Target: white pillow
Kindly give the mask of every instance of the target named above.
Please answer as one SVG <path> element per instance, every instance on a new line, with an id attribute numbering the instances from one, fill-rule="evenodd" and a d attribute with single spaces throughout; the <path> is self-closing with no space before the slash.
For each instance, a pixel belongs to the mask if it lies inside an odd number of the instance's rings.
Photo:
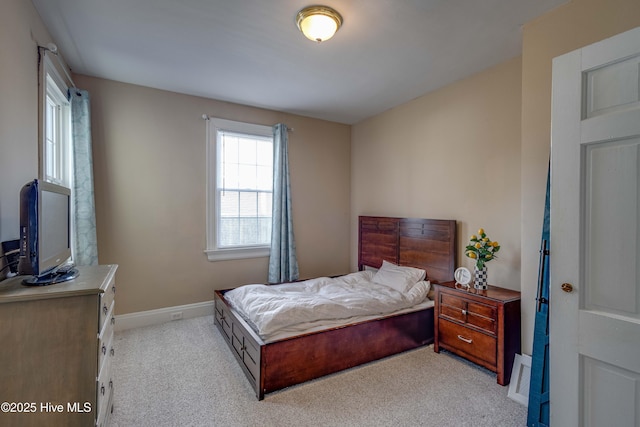
<path id="1" fill-rule="evenodd" d="M 402 293 L 406 292 L 414 286 L 418 282 L 425 278 L 426 274 L 424 270 L 411 267 L 399 266 L 389 262 L 383 261 L 382 265 L 373 278 L 373 282 L 388 286 Z"/>
<path id="2" fill-rule="evenodd" d="M 364 265 L 363 271 L 373 272 L 371 273 L 374 274 L 380 269 L 367 265 Z"/>
<path id="3" fill-rule="evenodd" d="M 418 281 L 406 294 L 408 299 L 415 304 L 417 304 L 425 300 L 430 289 L 430 281 Z"/>

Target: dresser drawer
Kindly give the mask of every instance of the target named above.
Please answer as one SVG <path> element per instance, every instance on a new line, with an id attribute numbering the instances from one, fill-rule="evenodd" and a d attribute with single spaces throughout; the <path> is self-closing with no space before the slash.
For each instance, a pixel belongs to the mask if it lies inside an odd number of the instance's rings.
<path id="1" fill-rule="evenodd" d="M 96 426 L 99 427 L 106 427 L 110 425 L 109 423 L 111 415 L 113 411 L 113 390 L 112 388 L 108 402 L 102 406 L 102 412 L 99 413 Z"/>
<path id="2" fill-rule="evenodd" d="M 497 344 L 495 338 L 441 318 L 439 324 L 439 339 L 440 345 L 453 351 L 458 351 L 473 357 L 484 361 L 491 365 L 496 365 Z"/>
<path id="3" fill-rule="evenodd" d="M 96 412 L 98 415 L 98 420 L 103 420 L 108 408 L 113 390 L 113 383 L 111 373 L 111 364 L 109 359 L 106 359 L 103 367 L 97 380 L 97 405 Z"/>
<path id="4" fill-rule="evenodd" d="M 113 339 L 114 333 L 113 322 L 108 321 L 102 326 L 104 326 L 98 338 L 98 374 L 102 371 L 105 361 L 111 357 L 113 352 Z M 114 310 L 113 303 L 109 313 L 108 319 L 109 318 L 113 317 L 113 308 Z"/>
<path id="5" fill-rule="evenodd" d="M 104 365 L 104 360 L 110 355 L 111 349 L 113 345 L 113 324 L 110 322 L 106 322 L 102 331 L 98 337 L 98 373 L 102 368 L 103 363 Z M 109 310 L 110 315 L 113 315 L 113 307 L 111 307 L 111 310 Z"/>
<path id="6" fill-rule="evenodd" d="M 113 278 L 109 283 L 105 289 L 104 293 L 100 294 L 99 330 L 102 329 L 105 321 L 108 317 L 109 311 L 114 301 L 115 297 L 115 281 Z"/>

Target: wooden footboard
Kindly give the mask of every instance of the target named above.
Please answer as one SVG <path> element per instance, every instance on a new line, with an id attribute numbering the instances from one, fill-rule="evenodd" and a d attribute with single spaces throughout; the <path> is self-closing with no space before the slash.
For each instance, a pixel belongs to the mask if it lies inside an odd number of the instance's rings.
<path id="1" fill-rule="evenodd" d="M 259 400 L 263 399 L 265 394 L 343 370 L 432 343 L 434 335 L 434 321 L 433 308 L 356 323 L 350 325 L 293 337 L 265 344 L 245 321 L 230 307 L 224 298 L 224 291 L 215 291 L 215 324 L 222 334 L 252 386 Z"/>

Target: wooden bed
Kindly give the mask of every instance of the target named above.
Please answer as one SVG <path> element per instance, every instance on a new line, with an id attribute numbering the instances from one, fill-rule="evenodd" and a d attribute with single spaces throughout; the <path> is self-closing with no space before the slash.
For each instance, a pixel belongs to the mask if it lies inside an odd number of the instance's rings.
<path id="1" fill-rule="evenodd" d="M 215 323 L 251 384 L 259 400 L 263 399 L 265 394 L 346 369 L 432 343 L 434 336 L 434 320 L 433 307 L 408 313 L 388 316 L 265 343 L 251 327 L 224 299 L 225 290 L 215 292 Z M 386 260 L 401 265 L 426 269 L 428 280 L 435 283 L 453 280 L 456 248 L 456 220 L 440 220 L 361 216 L 359 222 L 358 268 L 362 270 L 367 266 L 377 268 Z"/>

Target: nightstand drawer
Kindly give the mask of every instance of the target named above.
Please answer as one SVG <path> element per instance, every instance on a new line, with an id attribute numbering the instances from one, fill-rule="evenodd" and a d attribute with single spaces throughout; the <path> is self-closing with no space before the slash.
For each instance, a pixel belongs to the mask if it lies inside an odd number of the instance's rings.
<path id="1" fill-rule="evenodd" d="M 475 302 L 469 301 L 467 307 L 467 311 L 471 314 L 480 316 L 494 320 L 497 318 L 496 311 L 495 307 Z"/>
<path id="2" fill-rule="evenodd" d="M 472 301 L 456 295 L 450 295 L 442 292 L 440 295 L 441 300 L 438 306 L 440 316 L 466 324 L 472 325 L 494 335 L 496 334 L 496 326 L 497 312 L 496 308 L 488 305 Z"/>
<path id="3" fill-rule="evenodd" d="M 492 365 L 496 365 L 496 339 L 492 337 L 457 324 L 440 318 L 439 327 L 439 337 L 440 345 L 446 348 L 449 347 L 454 351 L 458 351 L 484 361 Z"/>
<path id="4" fill-rule="evenodd" d="M 465 311 L 466 305 L 466 301 L 459 297 L 442 293 L 440 296 L 441 300 L 439 306 L 439 313 L 437 314 L 462 322 L 466 322 L 466 316 Z"/>
<path id="5" fill-rule="evenodd" d="M 441 304 L 443 307 L 447 306 L 451 308 L 460 310 L 465 309 L 466 304 L 466 300 L 460 297 L 453 295 L 446 294 L 442 293 L 441 296 Z"/>
<path id="6" fill-rule="evenodd" d="M 440 305 L 440 311 L 439 315 L 445 317 L 458 321 L 463 323 L 466 322 L 466 317 L 464 309 L 462 308 L 453 307 L 448 305 Z"/>
<path id="7" fill-rule="evenodd" d="M 488 332 L 494 335 L 496 334 L 496 328 L 497 312 L 495 308 L 487 305 L 472 302 L 468 302 L 466 322 L 471 325 L 475 326 Z"/>

